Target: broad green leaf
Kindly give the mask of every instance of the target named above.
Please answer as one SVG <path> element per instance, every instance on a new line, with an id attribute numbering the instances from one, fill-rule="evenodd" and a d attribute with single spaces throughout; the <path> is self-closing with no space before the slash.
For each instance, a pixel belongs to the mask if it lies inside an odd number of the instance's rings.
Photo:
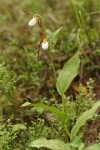
<path id="1" fill-rule="evenodd" d="M 39 148 L 43 147 L 53 150 L 70 150 L 67 145 L 67 143 L 66 145 L 63 141 L 56 139 L 48 140 L 44 138 L 43 138 L 36 140 L 30 143 L 29 146 L 32 147 Z"/>
<path id="2" fill-rule="evenodd" d="M 50 38 L 51 43 L 52 41 L 50 48 L 51 49 L 53 49 L 58 39 L 58 35 L 60 31 L 62 28 L 62 27 L 58 29 L 52 34 L 52 36 Z"/>
<path id="3" fill-rule="evenodd" d="M 77 134 L 80 128 L 85 124 L 87 120 L 93 117 L 98 107 L 100 107 L 100 101 L 99 101 L 95 103 L 93 107 L 89 110 L 83 113 L 76 122 L 71 131 L 71 137 L 74 138 Z"/>
<path id="4" fill-rule="evenodd" d="M 79 54 L 77 51 L 76 55 L 75 53 L 73 57 L 72 55 L 72 58 L 67 62 L 65 64 L 62 70 L 61 70 L 57 79 L 56 85 L 58 93 L 62 96 L 63 96 L 65 92 L 68 88 L 70 85 L 72 81 L 78 73 L 79 64 L 80 62 Z"/>
<path id="5" fill-rule="evenodd" d="M 86 148 L 85 150 L 100 150 L 100 143 L 96 144 L 95 144 Z"/>
<path id="6" fill-rule="evenodd" d="M 59 119 L 63 122 L 61 123 L 65 123 L 67 121 L 66 114 L 67 113 L 63 113 L 65 112 L 59 110 L 56 108 L 52 106 L 48 106 L 44 104 L 40 103 L 36 104 L 32 104 L 28 102 L 24 103 L 21 107 L 26 106 L 31 106 L 44 108 L 45 110 L 49 110 L 50 111 L 59 117 Z"/>

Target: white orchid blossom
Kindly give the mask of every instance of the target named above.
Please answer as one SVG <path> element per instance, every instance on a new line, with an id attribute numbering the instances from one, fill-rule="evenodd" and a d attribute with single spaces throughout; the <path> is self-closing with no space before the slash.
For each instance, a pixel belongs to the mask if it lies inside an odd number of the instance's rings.
<path id="1" fill-rule="evenodd" d="M 49 46 L 49 45 L 46 39 L 45 38 L 41 44 L 43 50 L 47 50 Z"/>
<path id="2" fill-rule="evenodd" d="M 28 24 L 30 26 L 35 26 L 38 22 L 37 18 L 36 17 L 32 17 L 34 18 L 30 20 Z"/>

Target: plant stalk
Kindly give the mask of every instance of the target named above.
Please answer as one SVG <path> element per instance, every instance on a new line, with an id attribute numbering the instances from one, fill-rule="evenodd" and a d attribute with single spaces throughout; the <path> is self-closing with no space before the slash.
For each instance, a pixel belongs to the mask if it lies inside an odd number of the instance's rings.
<path id="1" fill-rule="evenodd" d="M 57 82 L 57 78 L 55 69 L 53 60 L 50 48 L 49 50 L 49 57 L 52 65 L 52 69 L 54 74 L 55 79 Z M 65 103 L 64 96 L 61 96 L 62 99 L 63 111 L 64 112 L 66 113 L 66 108 Z M 64 127 L 67 134 L 71 142 L 71 136 L 66 124 L 64 124 Z"/>

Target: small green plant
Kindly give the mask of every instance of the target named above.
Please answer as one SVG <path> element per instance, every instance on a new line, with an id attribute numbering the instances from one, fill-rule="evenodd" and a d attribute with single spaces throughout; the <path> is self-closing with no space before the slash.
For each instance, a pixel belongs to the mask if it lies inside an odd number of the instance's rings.
<path id="1" fill-rule="evenodd" d="M 12 94 L 12 93 L 15 89 L 16 77 L 13 73 L 8 71 L 7 66 L 6 68 L 4 64 L 0 64 L 0 94 L 3 94 L 8 96 L 9 98 Z"/>
<path id="2" fill-rule="evenodd" d="M 32 86 L 37 87 L 37 88 L 41 86 L 40 83 L 41 83 L 40 72 L 44 71 L 45 67 L 45 66 L 42 60 L 37 61 L 37 55 L 36 51 L 28 50 L 29 49 L 24 49 L 24 53 L 23 55 L 23 51 L 20 55 L 21 58 L 22 54 L 25 59 L 22 61 L 22 57 L 20 60 L 18 57 L 19 61 L 17 65 L 15 64 L 16 69 L 20 68 L 22 70 L 20 74 L 20 81 L 23 83 L 29 85 L 27 86 Z"/>
<path id="3" fill-rule="evenodd" d="M 86 91 L 82 92 L 82 88 L 84 88 L 80 86 L 79 88 L 79 92 L 76 98 L 77 99 L 76 104 L 78 106 L 80 107 L 77 109 L 77 116 L 79 116 L 84 112 L 92 107 L 95 102 L 94 98 L 95 100 L 95 94 L 93 92 L 93 84 L 94 82 L 92 78 L 90 78 L 86 85 L 85 89 L 84 90 Z"/>
<path id="4" fill-rule="evenodd" d="M 20 142 L 18 136 L 21 135 L 24 130 L 26 130 L 26 126 L 24 124 L 20 124 L 12 125 L 12 123 L 9 123 L 9 120 L 7 124 L 2 124 L 4 125 L 0 124 L 0 150 L 9 150 L 17 148 L 17 146 L 21 145 L 20 144 Z M 23 139 L 22 141 L 24 141 Z M 21 139 L 21 136 L 20 137 Z"/>
<path id="5" fill-rule="evenodd" d="M 3 110 L 4 112 L 7 107 L 8 112 L 10 113 L 8 108 L 10 107 L 10 109 L 13 104 L 14 104 L 15 100 L 14 102 L 13 97 L 15 90 L 15 85 L 17 80 L 16 75 L 12 72 L 9 71 L 7 67 L 3 64 L 0 64 L 0 106 L 1 104 L 0 111 L 0 116 L 4 115 L 3 114 Z"/>
<path id="6" fill-rule="evenodd" d="M 59 119 L 63 128 L 70 141 L 70 143 L 69 144 L 65 144 L 63 141 L 55 139 L 56 140 L 49 140 L 42 138 L 41 140 L 41 138 L 34 141 L 29 144 L 30 147 L 35 147 L 39 148 L 42 147 L 46 147 L 53 150 L 59 150 L 61 149 L 66 150 L 68 147 L 70 150 L 71 146 L 73 148 L 77 148 L 80 150 L 84 149 L 84 144 L 80 142 L 79 136 L 77 140 L 77 136 L 81 127 L 85 124 L 87 120 L 92 118 L 94 115 L 97 109 L 100 105 L 100 103 L 99 101 L 94 104 L 90 109 L 84 112 L 77 118 L 75 123 L 70 132 L 69 129 L 67 125 L 68 121 L 68 119 L 66 113 L 67 107 L 66 102 L 66 98 L 65 93 L 72 81 L 76 76 L 78 73 L 79 66 L 80 62 L 80 56 L 79 52 L 77 52 L 71 57 L 69 61 L 67 61 L 62 69 L 59 73 L 58 78 L 55 69 L 55 68 L 52 55 L 52 50 L 56 45 L 57 40 L 59 32 L 62 28 L 59 29 L 54 32 L 52 36 L 48 39 L 46 35 L 44 24 L 44 23 L 40 15 L 36 14 L 30 22 L 29 21 L 29 26 L 34 26 L 38 24 L 41 29 L 41 33 L 40 33 L 42 36 L 41 41 L 39 47 L 40 48 L 39 50 L 40 52 L 40 49 L 48 51 L 47 52 L 50 60 L 56 84 L 56 87 L 57 91 L 61 97 L 62 103 L 62 109 L 59 109 L 53 106 L 49 106 L 42 103 L 32 104 L 28 102 L 25 103 L 21 106 L 23 106 L 42 107 L 44 110 L 48 110 L 55 114 Z M 91 89 L 90 91 L 90 96 L 91 94 Z M 58 142 L 59 144 L 59 149 L 58 146 Z M 79 143 L 81 144 L 76 144 Z M 89 87 L 89 84 L 88 85 Z"/>

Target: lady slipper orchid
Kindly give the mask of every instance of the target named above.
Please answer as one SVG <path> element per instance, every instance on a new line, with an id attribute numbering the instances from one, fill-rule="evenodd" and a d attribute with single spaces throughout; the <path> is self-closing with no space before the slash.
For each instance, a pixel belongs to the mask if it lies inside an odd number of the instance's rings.
<path id="1" fill-rule="evenodd" d="M 41 45 L 42 45 L 42 49 L 45 50 L 47 50 L 49 46 L 49 45 L 46 39 L 44 39 Z"/>
<path id="2" fill-rule="evenodd" d="M 36 25 L 38 21 L 36 17 L 32 17 L 34 18 L 30 20 L 28 24 L 30 26 L 35 26 Z"/>

